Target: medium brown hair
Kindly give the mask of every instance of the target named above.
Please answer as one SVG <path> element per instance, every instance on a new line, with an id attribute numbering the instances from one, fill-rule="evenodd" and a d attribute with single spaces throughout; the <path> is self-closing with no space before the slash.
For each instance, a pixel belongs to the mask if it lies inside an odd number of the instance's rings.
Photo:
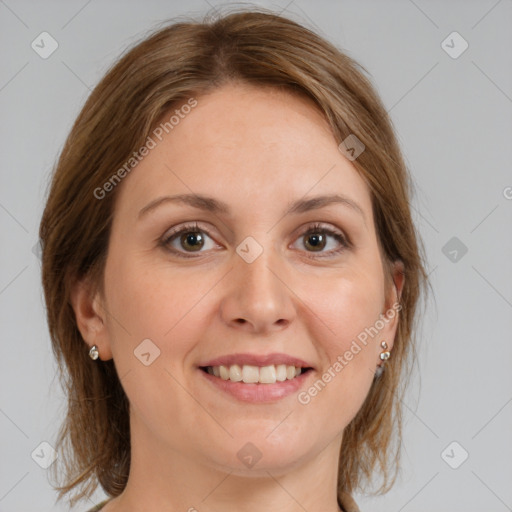
<path id="1" fill-rule="evenodd" d="M 367 76 L 367 71 L 347 55 L 310 30 L 293 21 L 264 10 L 235 12 L 202 22 L 178 22 L 157 30 L 122 56 L 91 93 L 70 132 L 55 169 L 40 227 L 42 254 L 42 276 L 51 340 L 67 399 L 67 415 L 61 427 L 57 441 L 60 469 L 59 499 L 73 490 L 71 504 L 93 493 L 99 484 L 109 496 L 118 496 L 126 486 L 130 467 L 129 405 L 112 360 L 92 362 L 78 328 L 69 295 L 76 281 L 87 277 L 101 290 L 114 206 L 119 186 L 98 200 L 93 192 L 104 185 L 145 141 L 162 116 L 176 106 L 233 81 L 264 87 L 270 86 L 309 98 L 323 113 L 338 144 L 353 133 L 366 147 L 353 164 L 370 189 L 376 231 L 389 284 L 392 261 L 403 261 L 405 277 L 393 353 L 381 378 L 375 380 L 360 411 L 343 432 L 338 479 L 338 492 L 353 492 L 378 473 L 384 478 L 378 492 L 386 492 L 395 481 L 398 467 L 402 420 L 400 399 L 414 359 L 413 335 L 416 330 L 416 307 L 427 278 L 422 261 L 421 242 L 413 225 L 409 203 L 413 186 L 387 113 Z"/>

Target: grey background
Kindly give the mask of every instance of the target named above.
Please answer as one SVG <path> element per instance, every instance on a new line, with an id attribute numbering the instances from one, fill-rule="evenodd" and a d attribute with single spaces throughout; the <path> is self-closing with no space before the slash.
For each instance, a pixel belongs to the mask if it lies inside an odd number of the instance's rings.
<path id="1" fill-rule="evenodd" d="M 275 9 L 315 29 L 362 63 L 369 70 L 395 125 L 417 188 L 413 203 L 415 219 L 425 243 L 435 299 L 429 301 L 419 337 L 419 368 L 404 404 L 406 422 L 401 476 L 393 490 L 384 497 L 355 496 L 363 511 L 512 511 L 512 342 L 512 270 L 511 266 L 512 162 L 512 0 L 453 1 L 321 1 L 290 0 L 257 4 Z M 31 452 L 45 454 L 40 442 L 53 443 L 64 409 L 63 397 L 56 380 L 40 284 L 40 263 L 34 248 L 49 174 L 74 120 L 87 95 L 120 52 L 162 21 L 181 14 L 203 14 L 218 1 L 195 0 L 183 5 L 176 1 L 0 1 L 0 36 L 2 63 L 0 68 L 1 146 L 0 205 L 0 316 L 2 333 L 0 407 L 0 512 L 67 510 L 63 505 L 55 505 L 56 494 L 47 482 L 47 473 L 31 457 Z M 60 46 L 48 59 L 42 59 L 30 46 L 42 31 L 48 31 Z M 441 44 L 455 30 L 470 44 L 467 50 L 454 60 Z M 91 501 L 76 508 L 83 511 L 104 497 L 100 491 Z M 448 42 L 456 51 L 461 41 Z M 463 459 L 465 450 L 470 456 L 455 470 Z M 462 243 L 468 251 L 462 256 Z"/>

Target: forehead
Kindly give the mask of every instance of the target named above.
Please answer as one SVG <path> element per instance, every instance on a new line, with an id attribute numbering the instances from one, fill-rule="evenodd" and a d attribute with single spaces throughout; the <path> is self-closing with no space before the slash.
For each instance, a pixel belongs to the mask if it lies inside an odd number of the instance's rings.
<path id="1" fill-rule="evenodd" d="M 146 203 L 165 193 L 197 193 L 216 197 L 244 211 L 252 205 L 260 209 L 306 196 L 340 193 L 351 196 L 370 214 L 371 202 L 367 186 L 353 165 L 340 151 L 326 120 L 310 100 L 275 89 L 233 84 L 222 87 L 208 94 L 195 98 L 197 105 L 179 116 L 175 116 L 172 129 L 164 130 L 160 140 L 154 138 L 156 144 L 124 181 L 118 200 L 121 208 L 132 207 L 142 208 Z M 162 118 L 164 123 L 175 113 L 174 109 Z"/>

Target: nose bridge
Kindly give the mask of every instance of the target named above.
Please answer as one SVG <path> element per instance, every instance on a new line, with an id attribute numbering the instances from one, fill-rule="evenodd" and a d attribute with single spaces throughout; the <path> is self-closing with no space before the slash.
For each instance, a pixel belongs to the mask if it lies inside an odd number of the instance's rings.
<path id="1" fill-rule="evenodd" d="M 240 288 L 252 296 L 252 301 L 275 301 L 281 293 L 279 289 L 280 281 L 276 278 L 275 274 L 280 266 L 275 255 L 268 236 L 265 246 L 256 247 L 254 242 L 249 240 L 238 247 L 237 252 L 239 257 L 236 266 L 236 272 L 238 276 Z M 243 251 L 249 248 L 249 252 L 244 255 Z"/>
<path id="2" fill-rule="evenodd" d="M 263 251 L 254 261 L 250 262 L 244 261 L 239 263 L 241 268 L 241 272 L 245 277 L 246 280 L 252 285 L 260 285 L 264 287 L 272 286 L 275 278 L 274 274 L 272 271 L 272 264 L 274 261 L 274 268 L 276 259 L 272 254 L 272 248 L 266 247 Z"/>
<path id="3" fill-rule="evenodd" d="M 271 237 L 267 235 L 265 244 L 260 244 L 253 239 L 246 239 L 238 246 L 232 274 L 233 283 L 229 296 L 225 298 L 223 314 L 227 322 L 245 323 L 250 324 L 256 330 L 265 330 L 290 321 L 294 313 L 290 292 L 285 284 L 286 280 L 284 273 L 285 266 L 281 263 L 279 254 L 272 248 Z"/>

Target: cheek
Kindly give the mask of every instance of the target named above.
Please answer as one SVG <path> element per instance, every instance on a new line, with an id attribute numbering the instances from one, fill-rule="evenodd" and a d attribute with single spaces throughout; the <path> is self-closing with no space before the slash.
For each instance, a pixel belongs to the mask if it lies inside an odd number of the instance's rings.
<path id="1" fill-rule="evenodd" d="M 173 425 L 165 428 L 177 434 L 187 430 L 196 421 L 201 421 L 202 408 L 195 407 L 183 385 L 186 380 L 183 370 L 188 357 L 194 346 L 204 333 L 206 313 L 204 307 L 207 302 L 202 300 L 218 279 L 206 276 L 192 281 L 185 272 L 170 272 L 161 266 L 143 265 L 133 260 L 112 257 L 112 263 L 107 263 L 105 283 L 109 313 L 108 329 L 116 368 L 132 408 L 137 412 L 137 417 L 147 422 L 147 428 L 151 430 L 157 425 Z M 176 416 L 175 410 L 188 410 L 186 419 Z"/>
<path id="2" fill-rule="evenodd" d="M 181 346 L 177 341 L 177 334 L 180 334 L 179 339 L 186 338 L 187 330 L 193 331 L 197 325 L 197 312 L 201 310 L 201 302 L 218 280 L 218 276 L 204 273 L 191 279 L 191 273 L 186 271 L 177 271 L 169 272 L 164 263 L 144 265 L 138 264 L 136 259 L 130 261 L 117 258 L 118 264 L 107 265 L 106 282 L 108 305 L 111 310 L 113 320 L 109 322 L 109 328 L 115 332 L 116 343 L 122 343 L 125 351 L 127 344 L 134 347 L 146 338 L 152 339 L 162 349 L 176 351 Z"/>
<path id="3" fill-rule="evenodd" d="M 312 311 L 309 315 L 310 322 L 309 329 L 312 339 L 316 340 L 324 356 L 321 370 L 315 381 L 299 398 L 299 402 L 313 410 L 321 417 L 324 410 L 329 408 L 329 415 L 333 425 L 346 425 L 354 417 L 364 401 L 372 383 L 376 362 L 376 344 L 380 342 L 378 334 L 372 329 L 379 318 L 383 302 L 383 276 L 376 273 L 366 272 L 347 275 L 315 288 L 315 293 L 311 298 L 310 306 Z"/>
<path id="4" fill-rule="evenodd" d="M 379 318 L 384 303 L 383 284 L 383 276 L 377 272 L 361 270 L 363 271 L 346 271 L 338 277 L 315 282 L 315 286 L 311 287 L 313 293 L 309 292 L 311 310 L 316 315 L 310 314 L 311 321 L 327 335 L 324 344 L 329 355 L 337 355 L 347 350 L 353 340 L 370 328 Z"/>

